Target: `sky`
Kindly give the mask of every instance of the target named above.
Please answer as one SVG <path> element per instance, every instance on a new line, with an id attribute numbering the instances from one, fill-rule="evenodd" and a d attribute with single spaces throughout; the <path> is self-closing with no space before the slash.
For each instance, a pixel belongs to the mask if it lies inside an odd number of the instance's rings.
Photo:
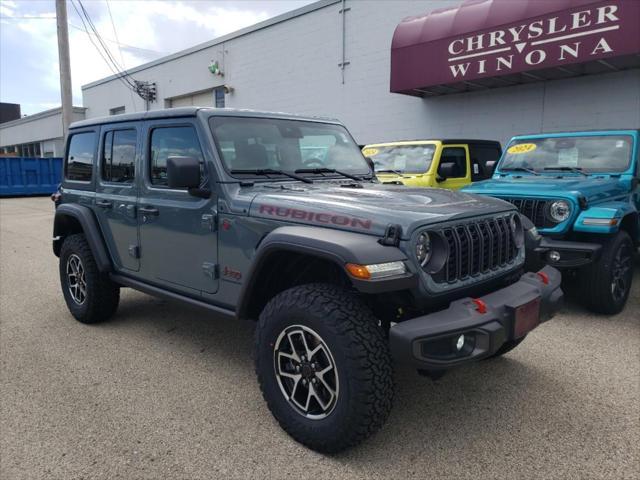
<path id="1" fill-rule="evenodd" d="M 90 40 L 98 43 L 95 36 L 89 37 L 74 6 L 80 10 L 80 1 L 118 64 L 126 69 L 210 40 L 313 2 L 313 0 L 195 0 L 173 1 L 164 0 L 67 0 L 70 45 L 71 69 L 74 105 L 82 105 L 81 86 L 113 74 Z M 0 0 L 0 101 L 21 104 L 23 115 L 58 107 L 60 103 L 60 92 L 54 0 Z"/>

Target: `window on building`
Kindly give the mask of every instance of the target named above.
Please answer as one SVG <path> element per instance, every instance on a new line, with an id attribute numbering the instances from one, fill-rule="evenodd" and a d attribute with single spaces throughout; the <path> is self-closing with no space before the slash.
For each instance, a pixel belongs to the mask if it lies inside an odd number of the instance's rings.
<path id="1" fill-rule="evenodd" d="M 167 173 L 167 158 L 175 156 L 182 156 L 195 158 L 199 160 L 201 167 L 201 178 L 204 182 L 204 159 L 195 128 L 191 126 L 186 126 L 182 127 L 166 127 L 154 128 L 151 135 L 150 158 L 150 179 L 152 184 L 158 186 L 168 186 Z"/>
<path id="2" fill-rule="evenodd" d="M 133 129 L 128 130 L 122 130 L 110 131 L 105 134 L 102 161 L 102 179 L 109 182 L 126 183 L 132 183 L 134 179 L 135 169 L 135 160 L 137 137 L 137 132 Z"/>
<path id="3" fill-rule="evenodd" d="M 455 170 L 455 174 L 452 178 L 461 178 L 466 177 L 467 173 L 466 150 L 461 147 L 445 147 L 441 153 L 440 166 L 444 163 L 453 163 L 456 165 Z"/>
<path id="4" fill-rule="evenodd" d="M 69 149 L 66 160 L 65 171 L 65 179 L 75 181 L 90 181 L 92 177 L 92 171 L 95 155 L 95 144 L 96 136 L 95 132 L 85 132 L 72 135 L 69 144 Z"/>
<path id="5" fill-rule="evenodd" d="M 110 109 L 110 115 L 117 115 L 124 114 L 125 112 L 125 106 L 119 106 L 121 107 L 117 107 Z"/>
<path id="6" fill-rule="evenodd" d="M 219 87 L 221 88 L 216 88 L 214 91 L 215 107 L 218 108 L 225 108 L 225 96 L 224 87 Z"/>

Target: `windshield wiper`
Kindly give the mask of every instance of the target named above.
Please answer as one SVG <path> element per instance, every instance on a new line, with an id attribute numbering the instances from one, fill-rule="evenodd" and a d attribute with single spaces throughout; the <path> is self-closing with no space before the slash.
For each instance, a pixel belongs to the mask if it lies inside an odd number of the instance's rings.
<path id="1" fill-rule="evenodd" d="M 585 176 L 588 176 L 588 174 L 584 172 L 582 168 L 578 167 L 562 166 L 556 166 L 554 167 L 544 167 L 545 172 L 546 171 L 570 171 L 572 172 L 581 174 Z"/>
<path id="2" fill-rule="evenodd" d="M 326 168 L 312 168 L 296 169 L 294 173 L 309 173 L 313 174 L 332 173 L 338 174 L 351 179 L 358 181 L 363 181 L 363 178 L 358 176 L 354 175 L 338 170 L 330 168 Z"/>
<path id="3" fill-rule="evenodd" d="M 540 173 L 532 169 L 524 167 L 513 167 L 509 168 L 501 168 L 500 171 L 503 172 L 514 171 L 525 172 L 530 173 L 534 175 L 540 175 Z"/>
<path id="4" fill-rule="evenodd" d="M 404 173 L 403 172 L 399 170 L 387 169 L 383 169 L 379 170 L 376 170 L 376 173 L 393 173 L 400 176 L 404 175 Z"/>
<path id="5" fill-rule="evenodd" d="M 267 175 L 283 175 L 293 179 L 301 181 L 307 183 L 314 183 L 311 179 L 289 172 L 281 170 L 273 169 L 235 169 L 230 171 L 231 174 L 244 174 Z"/>

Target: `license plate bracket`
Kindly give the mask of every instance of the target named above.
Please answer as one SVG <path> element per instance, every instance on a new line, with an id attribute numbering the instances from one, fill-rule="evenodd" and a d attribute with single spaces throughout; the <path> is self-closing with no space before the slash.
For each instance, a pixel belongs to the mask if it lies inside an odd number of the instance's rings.
<path id="1" fill-rule="evenodd" d="M 522 337 L 538 326 L 540 323 L 540 307 L 541 301 L 540 296 L 515 308 L 514 321 L 514 338 L 517 339 Z"/>

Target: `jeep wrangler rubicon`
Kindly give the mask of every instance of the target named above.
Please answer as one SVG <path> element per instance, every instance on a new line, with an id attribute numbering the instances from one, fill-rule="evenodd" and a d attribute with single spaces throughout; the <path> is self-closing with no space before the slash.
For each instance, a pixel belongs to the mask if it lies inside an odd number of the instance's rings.
<path id="1" fill-rule="evenodd" d="M 640 159 L 640 130 L 611 130 L 528 135 L 514 137 L 505 152 L 492 179 L 465 187 L 466 192 L 489 195 L 509 201 L 534 223 L 543 239 L 526 260 L 534 268 L 545 263 L 562 270 L 567 289 L 573 288 L 587 307 L 596 313 L 615 314 L 623 310 L 630 293 L 633 276 L 634 253 L 640 245 Z"/>
<path id="2" fill-rule="evenodd" d="M 276 114 L 201 108 L 186 108 L 94 119 L 73 124 L 68 135 L 63 180 L 56 198 L 53 249 L 58 258 L 62 293 L 74 318 L 88 324 L 109 319 L 117 309 L 121 286 L 199 306 L 220 315 L 256 321 L 255 362 L 259 385 L 269 408 L 284 430 L 304 445 L 322 452 L 335 452 L 357 444 L 381 427 L 390 412 L 393 394 L 393 361 L 405 362 L 422 371 L 437 372 L 472 361 L 498 356 L 517 346 L 531 329 L 554 315 L 562 300 L 560 272 L 549 266 L 536 273 L 523 273 L 527 221 L 508 202 L 445 190 L 379 184 L 346 128 L 336 121 Z"/>

